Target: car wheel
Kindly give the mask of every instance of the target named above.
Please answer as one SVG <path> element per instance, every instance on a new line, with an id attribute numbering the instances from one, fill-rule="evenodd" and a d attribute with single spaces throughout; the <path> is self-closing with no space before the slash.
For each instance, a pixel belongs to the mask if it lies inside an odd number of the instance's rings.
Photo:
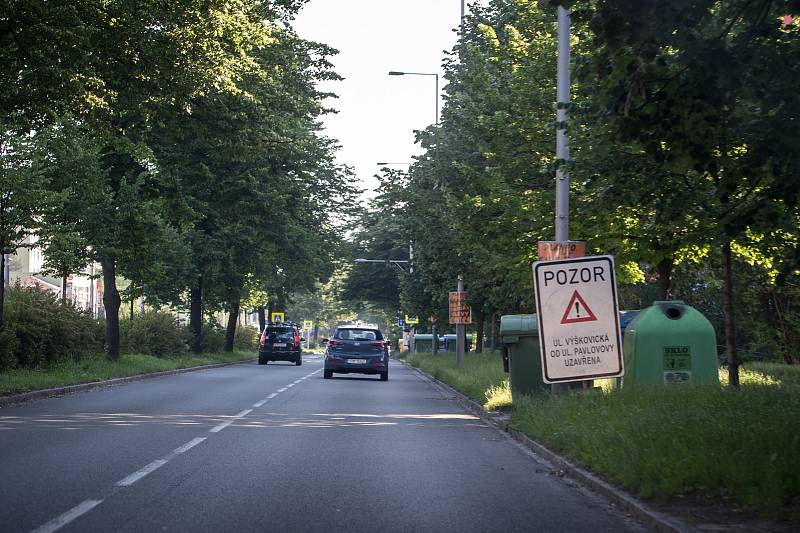
<path id="1" fill-rule="evenodd" d="M 301 366 L 302 364 L 302 359 L 299 355 L 295 361 L 295 365 L 297 366 Z"/>
<path id="2" fill-rule="evenodd" d="M 332 370 L 324 370 L 324 379 L 330 379 L 332 378 L 333 372 Z"/>
<path id="3" fill-rule="evenodd" d="M 388 371 L 386 371 L 380 373 L 380 380 L 383 381 L 388 381 Z"/>
<path id="4" fill-rule="evenodd" d="M 261 358 L 259 358 L 258 363 L 259 365 L 263 365 L 267 364 L 267 361 Z"/>

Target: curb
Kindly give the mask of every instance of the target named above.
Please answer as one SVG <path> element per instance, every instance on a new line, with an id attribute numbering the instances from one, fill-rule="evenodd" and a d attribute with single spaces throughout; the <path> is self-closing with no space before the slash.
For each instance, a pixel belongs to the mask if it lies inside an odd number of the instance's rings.
<path id="1" fill-rule="evenodd" d="M 256 359 L 246 360 L 228 363 L 220 363 L 141 374 L 105 380 L 38 390 L 4 396 L 0 396 L 0 408 L 11 405 L 29 402 L 35 400 L 103 388 L 126 383 L 203 370 L 223 367 L 251 362 Z"/>
<path id="2" fill-rule="evenodd" d="M 564 472 L 579 483 L 605 498 L 652 530 L 662 533 L 693 533 L 701 531 L 676 518 L 652 509 L 639 499 L 612 485 L 598 476 L 574 464 L 567 459 L 519 431 L 508 426 L 509 416 L 499 412 L 488 412 L 479 404 L 464 394 L 445 383 L 402 360 L 398 360 L 404 365 L 454 396 L 455 400 L 469 411 L 500 431 L 508 433 L 513 439 Z"/>

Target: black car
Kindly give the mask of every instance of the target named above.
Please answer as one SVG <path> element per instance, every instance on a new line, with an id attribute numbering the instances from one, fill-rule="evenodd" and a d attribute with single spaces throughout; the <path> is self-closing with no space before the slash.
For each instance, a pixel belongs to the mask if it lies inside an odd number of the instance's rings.
<path id="1" fill-rule="evenodd" d="M 297 325 L 290 323 L 270 323 L 265 328 L 260 337 L 258 356 L 258 363 L 262 365 L 266 364 L 270 361 L 284 361 L 293 362 L 299 367 L 302 363 L 302 354 L 300 332 Z"/>
<path id="2" fill-rule="evenodd" d="M 325 352 L 324 371 L 324 378 L 329 379 L 336 373 L 348 373 L 379 374 L 381 381 L 388 381 L 389 349 L 389 342 L 385 341 L 379 329 L 360 326 L 339 326 L 329 341 Z"/>

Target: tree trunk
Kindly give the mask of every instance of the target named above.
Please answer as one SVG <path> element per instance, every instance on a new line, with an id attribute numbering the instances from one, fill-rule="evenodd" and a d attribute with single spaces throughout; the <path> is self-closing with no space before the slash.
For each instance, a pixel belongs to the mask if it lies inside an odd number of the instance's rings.
<path id="1" fill-rule="evenodd" d="M 276 310 L 276 302 L 274 298 L 275 297 L 271 297 L 268 304 L 266 320 L 267 322 L 271 322 L 272 320 L 272 315 Z"/>
<path id="2" fill-rule="evenodd" d="M 496 314 L 494 311 L 491 315 L 491 320 L 488 334 L 489 336 L 489 345 L 492 351 L 496 348 L 496 341 L 495 330 Z"/>
<path id="3" fill-rule="evenodd" d="M 257 308 L 258 313 L 259 331 L 259 332 L 263 332 L 266 325 L 266 312 L 265 307 L 262 305 Z"/>
<path id="4" fill-rule="evenodd" d="M 437 329 L 435 324 L 431 324 L 432 344 L 432 354 L 437 356 L 439 347 Z"/>
<path id="5" fill-rule="evenodd" d="M 226 334 L 224 347 L 224 351 L 228 352 L 232 352 L 233 350 L 235 338 L 237 322 L 239 314 L 240 304 L 240 299 L 238 296 L 231 304 L 226 330 Z"/>
<path id="6" fill-rule="evenodd" d="M 733 298 L 734 290 L 734 286 L 732 270 L 732 264 L 731 243 L 728 241 L 723 244 L 722 251 L 723 275 L 724 280 L 723 295 L 725 339 L 729 377 L 729 384 L 734 387 L 739 387 L 739 360 L 736 345 L 735 333 L 734 304 Z"/>
<path id="7" fill-rule="evenodd" d="M 193 353 L 198 354 L 202 353 L 202 290 L 203 280 L 202 275 L 198 275 L 196 281 L 196 285 L 190 289 L 190 319 L 191 349 Z"/>
<path id="8" fill-rule="evenodd" d="M 119 313 L 121 302 L 120 296 L 116 286 L 115 259 L 108 257 L 104 257 L 101 261 L 104 285 L 103 290 L 103 303 L 105 311 L 107 355 L 112 360 L 117 360 L 120 354 L 119 337 Z"/>
<path id="9" fill-rule="evenodd" d="M 134 319 L 134 297 L 135 296 L 131 295 L 130 304 L 130 321 L 133 321 Z"/>
<path id="10" fill-rule="evenodd" d="M 659 300 L 666 300 L 671 299 L 671 278 L 674 265 L 672 257 L 671 256 L 662 259 L 657 265 L 658 283 L 658 296 Z"/>
<path id="11" fill-rule="evenodd" d="M 6 254 L 2 253 L 5 247 L 0 247 L 0 272 L 3 277 L 0 283 L 0 330 L 2 330 L 4 325 L 4 306 L 6 283 L 5 275 L 6 261 Z"/>
<path id="12" fill-rule="evenodd" d="M 475 346 L 475 353 L 482 353 L 483 349 L 484 321 L 485 323 L 485 314 L 482 310 L 476 312 L 476 329 L 475 333 L 476 337 Z"/>
<path id="13" fill-rule="evenodd" d="M 68 277 L 68 273 L 63 273 L 62 276 L 62 304 L 66 305 L 67 301 L 67 289 Z"/>

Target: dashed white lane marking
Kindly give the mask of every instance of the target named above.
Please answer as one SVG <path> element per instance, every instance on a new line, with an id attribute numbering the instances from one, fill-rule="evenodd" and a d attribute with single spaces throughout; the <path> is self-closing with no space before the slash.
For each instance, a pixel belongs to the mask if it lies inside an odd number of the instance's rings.
<path id="1" fill-rule="evenodd" d="M 31 532 L 33 533 L 51 533 L 63 527 L 103 502 L 103 500 L 87 500 L 46 523 Z"/>
<path id="2" fill-rule="evenodd" d="M 179 454 L 184 453 L 198 444 L 206 440 L 206 437 L 198 437 L 193 439 L 182 446 L 174 450 L 172 454 Z"/>
<path id="3" fill-rule="evenodd" d="M 198 437 L 177 448 L 163 458 L 156 460 L 119 481 L 115 485 L 122 487 L 128 487 L 159 468 L 178 455 L 184 453 L 207 439 L 207 437 Z M 100 504 L 104 500 L 87 500 L 73 508 L 35 529 L 32 533 L 52 533 L 68 524 Z M 279 394 L 319 372 L 319 369 L 272 393 L 262 400 L 254 404 L 253 407 L 261 407 L 269 400 L 274 398 Z M 212 433 L 217 433 L 230 425 L 238 419 L 243 417 L 252 412 L 254 409 L 246 409 L 208 431 Z"/>
<path id="4" fill-rule="evenodd" d="M 116 485 L 124 487 L 129 486 L 162 466 L 172 459 L 206 440 L 206 437 L 198 437 L 193 439 L 181 446 L 175 449 L 166 456 L 160 459 L 154 461 L 138 471 L 117 482 Z"/>
<path id="5" fill-rule="evenodd" d="M 233 423 L 238 419 L 243 417 L 252 412 L 252 409 L 246 409 L 235 415 L 228 420 L 219 424 L 213 428 L 208 431 L 212 433 L 217 433 L 224 429 Z"/>
<path id="6" fill-rule="evenodd" d="M 162 466 L 167 463 L 167 459 L 157 459 L 144 467 L 138 471 L 133 473 L 116 483 L 119 486 L 125 487 L 131 485 Z"/>

